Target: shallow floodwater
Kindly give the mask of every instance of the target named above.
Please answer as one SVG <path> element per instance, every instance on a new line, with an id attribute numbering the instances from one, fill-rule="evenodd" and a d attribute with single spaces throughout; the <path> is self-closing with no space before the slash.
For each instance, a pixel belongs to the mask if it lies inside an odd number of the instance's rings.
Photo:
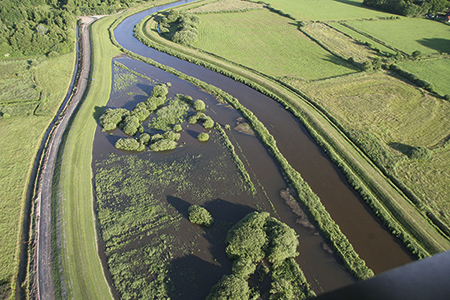
<path id="1" fill-rule="evenodd" d="M 299 171 L 324 204 L 327 210 L 348 238 L 358 253 L 377 274 L 412 261 L 414 259 L 409 252 L 396 238 L 392 237 L 379 220 L 359 196 L 348 184 L 343 174 L 328 158 L 312 139 L 300 123 L 278 103 L 248 87 L 229 78 L 196 65 L 176 58 L 147 47 L 133 37 L 133 27 L 144 17 L 159 9 L 152 9 L 132 16 L 124 20 L 114 31 L 115 37 L 119 44 L 131 51 L 159 62 L 218 87 L 235 97 L 264 123 L 274 137 L 280 150 L 294 168 Z"/>
<path id="2" fill-rule="evenodd" d="M 287 184 L 277 164 L 259 140 L 251 135 L 242 133 L 233 129 L 227 132 L 239 155 L 244 163 L 258 191 L 256 196 L 239 199 L 240 195 L 226 199 L 218 199 L 204 204 L 214 216 L 220 216 L 221 221 L 228 224 L 233 224 L 249 212 L 254 210 L 267 211 L 296 230 L 300 241 L 298 262 L 316 293 L 332 290 L 356 281 L 345 269 L 336 257 L 323 249 L 326 240 L 314 230 L 305 228 L 296 222 L 298 218 L 280 196 L 280 190 L 285 189 Z M 172 82 L 172 86 L 169 90 L 169 97 L 179 93 L 191 96 L 195 99 L 202 99 L 208 106 L 207 114 L 223 126 L 228 123 L 233 128 L 240 114 L 235 110 L 217 102 L 213 96 L 206 93 L 189 83 L 144 63 L 127 58 L 118 58 L 117 61 L 138 72 L 153 79 L 153 83 L 141 78 L 124 92 L 112 92 L 111 98 L 106 107 L 122 107 L 130 109 L 150 95 L 154 83 Z M 203 247 L 203 251 L 188 256 L 182 264 L 186 264 L 190 261 L 203 261 L 204 270 L 197 270 L 203 273 L 212 272 L 208 276 L 210 285 L 205 284 L 206 293 L 222 274 L 229 274 L 231 265 L 225 257 L 224 242 L 229 225 L 214 235 L 206 235 L 196 240 L 197 247 Z M 198 143 L 195 138 L 196 134 L 204 129 L 198 125 L 194 126 L 190 125 L 183 133 L 180 143 L 186 143 L 183 148 L 179 148 L 171 152 L 161 154 L 145 152 L 137 155 L 145 159 L 160 160 L 169 160 L 179 154 L 188 153 L 192 155 L 201 154 L 206 157 L 215 151 L 214 145 L 211 141 L 205 144 Z M 95 135 L 93 156 L 95 163 L 104 159 L 111 153 L 118 155 L 130 155 L 114 148 L 115 141 L 124 134 L 119 130 L 115 130 L 112 135 L 102 132 L 99 125 Z M 175 207 L 179 206 L 181 211 L 191 201 L 188 195 L 173 198 L 168 190 L 167 196 Z M 211 266 L 215 259 L 220 262 L 221 268 Z M 177 233 L 189 239 L 194 233 Z M 181 291 L 188 288 L 179 283 Z"/>

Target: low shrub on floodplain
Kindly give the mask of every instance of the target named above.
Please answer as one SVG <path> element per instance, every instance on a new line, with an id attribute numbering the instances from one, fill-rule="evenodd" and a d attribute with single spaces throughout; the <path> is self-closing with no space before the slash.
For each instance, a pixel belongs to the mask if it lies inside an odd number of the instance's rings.
<path id="1" fill-rule="evenodd" d="M 411 159 L 420 160 L 424 161 L 430 159 L 431 157 L 432 152 L 427 148 L 426 147 L 422 147 L 418 146 L 420 147 L 415 147 L 410 150 L 409 154 L 409 158 Z"/>
<path id="2" fill-rule="evenodd" d="M 208 116 L 207 118 L 206 116 L 206 120 L 203 123 L 203 127 L 206 129 L 210 129 L 214 127 L 215 123 L 212 119 L 212 118 Z"/>
<path id="3" fill-rule="evenodd" d="M 131 151 L 144 151 L 145 149 L 145 145 L 132 138 L 121 138 L 116 142 L 115 147 L 120 150 Z"/>
<path id="4" fill-rule="evenodd" d="M 204 208 L 197 205 L 191 205 L 188 210 L 189 217 L 188 217 L 190 222 L 199 225 L 209 227 L 211 227 L 214 221 L 214 220 L 209 212 Z"/>
<path id="5" fill-rule="evenodd" d="M 173 127 L 173 131 L 177 133 L 181 132 L 182 130 L 182 126 L 179 124 L 177 124 Z"/>
<path id="6" fill-rule="evenodd" d="M 104 131 L 108 131 L 113 130 L 117 128 L 120 122 L 122 122 L 124 118 L 128 116 L 130 113 L 127 109 L 121 108 L 117 108 L 115 109 L 107 108 L 100 118 L 100 125 L 102 126 L 103 130 Z"/>
<path id="7" fill-rule="evenodd" d="M 139 142 L 144 145 L 149 145 L 151 138 L 151 137 L 148 133 L 144 133 L 140 135 L 138 139 Z"/>
<path id="8" fill-rule="evenodd" d="M 169 140 L 163 139 L 162 139 L 150 145 L 150 150 L 157 152 L 173 150 L 178 146 L 177 142 Z"/>
<path id="9" fill-rule="evenodd" d="M 205 142 L 209 140 L 209 134 L 204 132 L 201 133 L 197 136 L 197 140 L 201 142 Z"/>
<path id="10" fill-rule="evenodd" d="M 124 120 L 121 126 L 124 133 L 130 136 L 134 136 L 139 130 L 141 126 L 141 125 L 138 118 L 136 116 L 128 115 Z"/>
<path id="11" fill-rule="evenodd" d="M 144 122 L 150 115 L 151 113 L 152 112 L 148 110 L 148 106 L 143 102 L 139 103 L 138 103 L 135 108 L 131 111 L 131 115 L 137 117 L 140 123 Z"/>
<path id="12" fill-rule="evenodd" d="M 172 141 L 179 141 L 180 137 L 181 139 L 181 134 L 179 133 L 177 133 L 173 131 L 168 131 L 163 134 L 164 139 Z"/>
<path id="13" fill-rule="evenodd" d="M 198 99 L 194 102 L 193 106 L 196 111 L 201 111 L 203 112 L 205 110 L 206 106 L 204 102 L 205 101 L 203 101 L 199 99 Z"/>

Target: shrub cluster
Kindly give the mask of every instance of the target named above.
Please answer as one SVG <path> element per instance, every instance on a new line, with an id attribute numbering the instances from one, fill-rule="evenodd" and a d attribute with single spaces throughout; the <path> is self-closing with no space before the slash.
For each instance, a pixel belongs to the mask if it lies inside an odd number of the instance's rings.
<path id="1" fill-rule="evenodd" d="M 167 37 L 173 33 L 171 40 L 176 43 L 183 45 L 190 45 L 196 41 L 198 34 L 198 26 L 200 22 L 200 18 L 192 13 L 184 12 L 179 12 L 175 10 L 172 10 L 167 13 L 167 16 L 162 18 L 159 23 L 159 26 L 161 34 Z"/>
<path id="2" fill-rule="evenodd" d="M 188 210 L 188 217 L 190 222 L 196 224 L 197 224 L 202 226 L 211 227 L 214 221 L 214 220 L 209 212 L 204 208 L 197 205 L 191 205 Z"/>
<path id="3" fill-rule="evenodd" d="M 115 147 L 120 150 L 131 151 L 144 151 L 145 149 L 145 145 L 139 141 L 135 140 L 137 139 L 129 138 L 121 138 L 116 142 Z"/>
<path id="4" fill-rule="evenodd" d="M 409 158 L 412 159 L 425 161 L 431 158 L 432 153 L 428 148 L 419 146 L 420 147 L 414 147 L 410 150 L 409 154 Z"/>
<path id="5" fill-rule="evenodd" d="M 209 140 L 209 134 L 207 133 L 204 132 L 200 133 L 197 137 L 198 141 L 203 142 L 205 142 Z"/>
<path id="6" fill-rule="evenodd" d="M 287 225 L 272 217 L 266 212 L 253 212 L 246 216 L 229 230 L 226 240 L 227 245 L 226 250 L 227 256 L 233 260 L 232 274 L 224 276 L 211 290 L 207 300 L 224 299 L 250 299 L 248 280 L 255 272 L 258 264 L 264 264 L 265 259 L 269 262 L 272 270 L 271 281 L 270 299 L 303 299 L 314 295 L 309 286 L 301 270 L 293 258 L 298 255 L 297 249 L 298 241 L 295 231 Z M 258 297 L 257 292 L 253 291 L 252 299 Z M 266 275 L 270 272 L 269 268 L 264 265 L 267 270 Z"/>

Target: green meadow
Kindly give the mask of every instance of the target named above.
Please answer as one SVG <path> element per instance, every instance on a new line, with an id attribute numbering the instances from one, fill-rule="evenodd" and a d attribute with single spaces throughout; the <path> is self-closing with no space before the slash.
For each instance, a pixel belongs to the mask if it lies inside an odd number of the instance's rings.
<path id="1" fill-rule="evenodd" d="M 49 124 L 59 105 L 63 100 L 69 85 L 74 65 L 74 54 L 70 53 L 51 59 L 37 58 L 7 62 L 0 62 L 0 90 L 2 90 L 0 109 L 2 113 L 0 119 L 0 145 L 2 152 L 0 159 L 0 220 L 0 232 L 2 236 L 0 247 L 0 285 L 7 285 L 10 281 L 18 266 L 18 240 L 21 232 L 22 212 L 30 177 L 31 168 L 45 130 Z"/>
<path id="2" fill-rule="evenodd" d="M 367 18 L 389 17 L 393 15 L 379 11 L 368 9 L 362 5 L 362 0 L 341 0 L 337 1 L 333 0 L 299 0 L 295 1 L 281 0 L 268 0 L 264 3 L 268 3 L 276 9 L 280 10 L 290 15 L 298 21 L 318 21 L 345 20 Z"/>
<path id="3" fill-rule="evenodd" d="M 450 52 L 450 27 L 441 23 L 431 20 L 416 18 L 403 18 L 392 20 L 357 21 L 345 22 L 347 24 L 376 38 L 388 44 L 409 54 L 415 51 L 420 51 L 424 54 L 434 54 L 444 52 Z"/>
<path id="4" fill-rule="evenodd" d="M 437 93 L 444 95 L 450 94 L 450 87 L 449 83 L 450 73 L 450 59 L 434 59 L 430 60 L 408 61 L 403 62 L 399 63 L 399 66 L 409 72 L 415 74 L 420 78 L 428 81 L 433 83 L 434 86 Z"/>
<path id="5" fill-rule="evenodd" d="M 290 76 L 308 80 L 337 76 L 356 72 L 355 68 L 346 62 L 334 56 L 306 37 L 291 20 L 269 11 L 265 10 L 255 10 L 244 12 L 217 14 L 202 14 L 199 30 L 198 41 L 193 46 L 220 56 L 229 60 L 257 70 L 263 73 L 276 77 Z"/>

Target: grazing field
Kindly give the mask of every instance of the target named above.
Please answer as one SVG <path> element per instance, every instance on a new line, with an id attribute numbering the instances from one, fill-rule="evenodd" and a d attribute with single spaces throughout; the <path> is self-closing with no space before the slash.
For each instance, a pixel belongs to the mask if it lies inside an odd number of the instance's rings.
<path id="1" fill-rule="evenodd" d="M 450 27 L 444 24 L 432 20 L 413 18 L 402 18 L 395 20 L 360 21 L 352 21 L 345 23 L 376 38 L 384 42 L 409 54 L 415 51 L 420 51 L 424 54 L 433 54 L 443 52 L 450 53 Z"/>
<path id="2" fill-rule="evenodd" d="M 201 19 L 199 30 L 198 41 L 192 45 L 232 61 L 257 70 L 263 73 L 276 77 L 289 76 L 301 78 L 307 80 L 311 80 L 336 76 L 352 73 L 356 71 L 353 66 L 331 54 L 312 41 L 299 31 L 290 19 L 278 15 L 267 10 L 255 10 L 247 12 L 199 15 Z"/>
<path id="3" fill-rule="evenodd" d="M 254 3 L 249 1 L 231 0 L 215 0 L 213 1 L 202 1 L 200 5 L 193 8 L 189 9 L 189 12 L 196 13 L 205 13 L 222 12 L 243 11 L 257 9 L 262 9 L 263 5 L 259 3 Z"/>
<path id="4" fill-rule="evenodd" d="M 301 85 L 302 90 L 337 120 L 344 128 L 355 136 L 370 136 L 372 141 L 377 141 L 379 149 L 373 149 L 372 159 L 377 160 L 383 164 L 385 168 L 397 173 L 400 179 L 411 189 L 428 205 L 450 225 L 449 211 L 450 207 L 450 190 L 448 189 L 449 177 L 447 171 L 450 163 L 447 142 L 450 129 L 450 102 L 434 97 L 418 89 L 382 72 L 373 74 L 340 78 Z M 414 147 L 425 147 L 433 151 L 431 159 L 423 161 L 409 158 L 408 150 Z"/>
<path id="5" fill-rule="evenodd" d="M 0 286 L 5 285 L 10 281 L 17 266 L 17 249 L 19 225 L 22 219 L 22 211 L 29 182 L 30 170 L 44 132 L 51 119 L 51 115 L 41 116 L 33 115 L 33 111 L 38 103 L 34 100 L 32 105 L 25 110 L 23 105 L 17 111 L 15 105 L 4 105 L 3 110 L 3 115 L 0 119 L 0 145 L 2 152 L 0 159 L 0 209 L 1 213 L 0 220 L 0 232 L 2 239 L 0 246 Z M 74 64 L 74 54 L 70 53 L 48 60 L 36 59 L 33 67 L 27 70 L 28 61 L 18 61 L 13 63 L 1 62 L 2 79 L 8 76 L 16 77 L 14 89 L 7 88 L 9 92 L 14 94 L 14 98 L 18 102 L 39 96 L 36 85 L 39 81 L 39 87 L 46 96 L 45 106 L 47 112 L 54 114 L 62 101 L 69 85 Z M 5 116 L 9 111 L 10 117 Z"/>
<path id="6" fill-rule="evenodd" d="M 403 69 L 418 76 L 420 78 L 427 81 L 432 83 L 437 93 L 441 95 L 445 95 L 450 94 L 450 87 L 449 83 L 450 73 L 450 59 L 435 59 L 433 60 L 407 61 L 399 63 L 399 66 Z"/>
<path id="7" fill-rule="evenodd" d="M 310 36 L 321 43 L 325 47 L 338 56 L 347 59 L 351 58 L 355 61 L 361 63 L 368 60 L 368 58 L 376 58 L 377 53 L 361 43 L 345 35 L 324 23 L 317 22 L 307 24 L 301 27 L 302 31 L 306 32 Z"/>
<path id="8" fill-rule="evenodd" d="M 393 15 L 391 14 L 369 9 L 362 5 L 362 0 L 313 0 L 315 1 L 305 0 L 290 1 L 282 0 L 266 0 L 265 3 L 271 4 L 274 8 L 282 11 L 290 15 L 297 20 L 302 21 L 315 21 L 319 20 L 323 21 L 336 20 L 345 20 L 367 18 L 389 17 Z"/>
<path id="9" fill-rule="evenodd" d="M 374 48 L 379 49 L 382 53 L 391 54 L 395 54 L 398 52 L 389 48 L 384 45 L 377 42 L 370 38 L 351 29 L 343 25 L 339 22 L 331 22 L 326 24 L 345 34 L 349 36 L 355 40 L 363 43 L 367 43 L 371 44 L 372 48 Z"/>

